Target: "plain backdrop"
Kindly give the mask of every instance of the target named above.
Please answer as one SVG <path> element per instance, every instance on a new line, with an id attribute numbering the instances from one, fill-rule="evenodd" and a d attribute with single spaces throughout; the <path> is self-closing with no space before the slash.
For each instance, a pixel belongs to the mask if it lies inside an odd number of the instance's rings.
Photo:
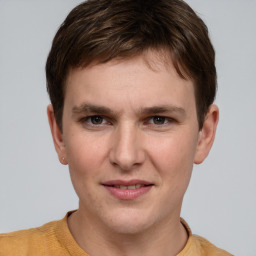
<path id="1" fill-rule="evenodd" d="M 68 210 L 77 208 L 78 200 L 73 190 L 69 177 L 68 168 L 59 164 L 52 142 L 46 115 L 46 110 L 49 100 L 46 92 L 44 66 L 53 37 L 61 23 L 71 9 L 81 1 L 75 0 L 0 0 L 0 232 L 5 232 L 38 226 L 49 221 L 62 218 Z M 184 200 L 182 215 L 189 223 L 194 233 L 202 235 L 212 242 L 236 255 L 247 256 L 256 256 L 255 246 L 256 230 L 256 114 L 256 85 L 255 81 L 256 69 L 256 0 L 189 0 L 188 2 L 207 24 L 216 52 L 219 91 L 216 102 L 220 108 L 220 120 L 216 140 L 210 155 L 202 165 L 195 166 L 191 182 Z"/>

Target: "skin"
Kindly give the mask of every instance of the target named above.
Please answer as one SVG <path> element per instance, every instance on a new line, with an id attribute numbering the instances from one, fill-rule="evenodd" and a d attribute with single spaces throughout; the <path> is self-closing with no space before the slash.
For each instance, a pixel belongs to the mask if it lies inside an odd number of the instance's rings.
<path id="1" fill-rule="evenodd" d="M 123 60 L 112 60 L 108 63 L 91 65 L 89 67 L 72 69 L 67 79 L 63 116 L 63 128 L 61 132 L 56 122 L 51 104 L 48 108 L 48 116 L 55 147 L 61 163 L 69 165 L 70 173 L 73 184 L 79 199 L 79 209 L 69 217 L 68 224 L 71 232 L 80 247 L 92 256 L 101 255 L 103 250 L 105 255 L 175 255 L 183 249 L 187 240 L 187 234 L 180 221 L 180 214 L 183 197 L 189 183 L 194 162 L 198 164 L 202 162 L 208 154 L 214 139 L 218 118 L 218 108 L 214 105 L 210 106 L 203 128 L 199 132 L 196 110 L 193 81 L 180 78 L 172 64 L 163 60 L 157 52 L 149 51 L 139 56 Z M 130 181 L 135 179 L 142 180 L 152 184 L 147 192 L 134 199 L 128 200 L 119 199 L 111 194 L 104 184 L 109 181 L 115 180 Z"/>

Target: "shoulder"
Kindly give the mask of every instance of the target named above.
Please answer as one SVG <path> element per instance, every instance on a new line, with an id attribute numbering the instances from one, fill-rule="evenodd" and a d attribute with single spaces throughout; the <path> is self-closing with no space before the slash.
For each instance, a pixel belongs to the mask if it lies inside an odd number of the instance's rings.
<path id="1" fill-rule="evenodd" d="M 179 256 L 231 256 L 233 255 L 224 250 L 217 247 L 206 239 L 200 236 L 192 234 L 192 232 L 189 226 L 184 219 L 181 218 L 181 222 L 185 228 L 188 234 L 188 239 L 187 243 L 185 247 L 178 255 Z"/>
<path id="2" fill-rule="evenodd" d="M 51 248 L 50 243 L 56 243 L 56 237 L 55 233 L 59 222 L 62 221 L 54 221 L 44 225 L 40 227 L 12 232 L 10 233 L 0 234 L 0 255 L 9 256 L 25 256 L 29 255 L 38 256 L 45 255 L 47 248 Z"/>
<path id="3" fill-rule="evenodd" d="M 211 243 L 206 239 L 200 236 L 196 235 L 192 235 L 193 237 L 194 242 L 196 246 L 200 251 L 201 254 L 199 255 L 216 256 L 231 256 L 233 255 L 224 250 L 217 247 L 213 244 Z"/>

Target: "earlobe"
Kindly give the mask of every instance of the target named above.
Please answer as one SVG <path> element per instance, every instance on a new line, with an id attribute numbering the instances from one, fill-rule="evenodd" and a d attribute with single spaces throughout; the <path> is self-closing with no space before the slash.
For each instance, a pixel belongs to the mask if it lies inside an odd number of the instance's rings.
<path id="1" fill-rule="evenodd" d="M 210 106 L 207 114 L 201 131 L 200 130 L 198 141 L 197 148 L 194 160 L 194 164 L 198 164 L 202 163 L 209 153 L 215 138 L 216 131 L 219 118 L 219 110 L 217 106 L 213 104 L 213 105 Z"/>
<path id="2" fill-rule="evenodd" d="M 50 126 L 52 136 L 56 152 L 57 152 L 59 159 L 60 163 L 61 163 L 64 165 L 68 164 L 66 156 L 66 152 L 65 145 L 63 139 L 63 135 L 61 130 L 59 127 L 59 126 L 56 121 L 54 114 L 53 106 L 51 105 L 50 104 L 47 108 L 48 121 Z"/>

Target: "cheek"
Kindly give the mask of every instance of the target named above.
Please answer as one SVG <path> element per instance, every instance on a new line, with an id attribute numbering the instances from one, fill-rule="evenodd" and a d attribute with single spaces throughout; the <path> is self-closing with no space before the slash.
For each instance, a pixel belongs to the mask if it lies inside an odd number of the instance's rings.
<path id="1" fill-rule="evenodd" d="M 80 202 L 83 202 L 82 205 L 91 205 L 91 202 L 95 202 L 94 205 L 95 208 L 100 208 L 100 205 L 97 204 L 98 201 L 97 194 L 95 191 L 95 183 L 100 182 L 98 178 L 98 174 L 100 169 L 100 165 L 101 159 L 100 157 L 102 153 L 100 152 L 101 148 L 96 146 L 94 143 L 89 143 L 87 139 L 86 142 L 80 138 L 81 139 L 73 139 L 71 143 L 67 146 L 67 153 L 69 165 L 69 170 L 72 183 L 75 191 L 78 196 Z"/>
<path id="2" fill-rule="evenodd" d="M 90 166 L 96 165 L 101 163 L 106 153 L 106 140 L 99 136 L 95 136 L 92 132 L 92 134 L 79 131 L 75 131 L 68 136 L 66 142 L 65 141 L 66 147 L 67 157 L 70 165 L 81 165 L 80 167 L 86 168 L 86 169 L 90 168 Z"/>
<path id="3" fill-rule="evenodd" d="M 71 180 L 74 188 L 79 199 L 79 208 L 87 207 L 83 212 L 90 212 L 93 214 L 94 211 L 102 212 L 102 199 L 98 191 L 99 187 L 96 185 L 101 183 L 100 177 L 102 179 L 102 170 L 106 171 L 108 169 L 106 160 L 107 150 L 106 140 L 103 140 L 103 138 L 96 138 L 91 136 L 83 134 L 79 136 L 71 136 L 68 141 L 66 150 L 69 164 L 69 168 Z"/>
<path id="4" fill-rule="evenodd" d="M 196 141 L 195 136 L 186 136 L 186 132 L 179 135 L 180 136 L 169 134 L 171 135 L 160 140 L 151 140 L 151 144 L 149 148 L 149 154 L 152 162 L 162 178 L 163 181 L 169 182 L 173 183 L 175 187 L 180 184 L 184 181 L 185 184 L 188 183 L 190 178 L 194 160 L 194 156 L 196 148 Z"/>
<path id="5" fill-rule="evenodd" d="M 103 165 L 105 164 L 106 146 L 104 143 L 104 141 L 99 138 L 97 139 L 87 134 L 82 134 L 79 136 L 70 136 L 67 141 L 66 146 L 67 157 L 71 178 L 76 190 L 78 186 L 83 188 L 86 184 L 90 184 L 90 180 L 95 179 Z"/>

